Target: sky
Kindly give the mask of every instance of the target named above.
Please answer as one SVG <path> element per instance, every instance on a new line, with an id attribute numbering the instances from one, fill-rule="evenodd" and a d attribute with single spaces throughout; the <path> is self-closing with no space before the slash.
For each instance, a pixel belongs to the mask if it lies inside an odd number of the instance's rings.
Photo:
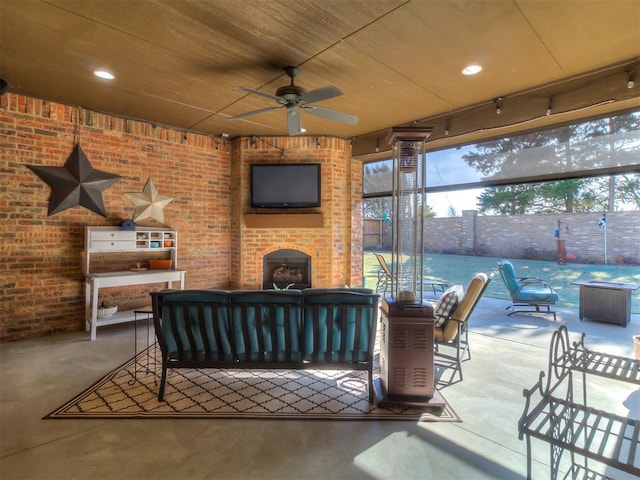
<path id="1" fill-rule="evenodd" d="M 457 216 L 461 216 L 463 210 L 477 210 L 477 197 L 481 194 L 484 189 L 474 189 L 437 193 L 432 193 L 427 195 L 427 203 L 434 211 L 437 217 L 449 217 L 449 206 L 452 205 L 455 209 Z"/>

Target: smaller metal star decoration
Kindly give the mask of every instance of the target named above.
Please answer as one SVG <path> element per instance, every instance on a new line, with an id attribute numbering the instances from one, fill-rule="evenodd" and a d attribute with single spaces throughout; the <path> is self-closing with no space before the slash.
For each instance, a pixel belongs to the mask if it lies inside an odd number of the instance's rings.
<path id="1" fill-rule="evenodd" d="M 82 206 L 105 217 L 107 216 L 102 197 L 102 191 L 118 181 L 121 177 L 117 175 L 95 170 L 91 165 L 78 143 L 66 161 L 63 167 L 57 167 L 26 165 L 32 171 L 51 187 L 51 195 L 49 203 L 48 217 L 74 206 Z"/>
<path id="2" fill-rule="evenodd" d="M 124 195 L 137 207 L 132 221 L 142 220 L 150 217 L 164 225 L 164 214 L 163 210 L 166 205 L 173 201 L 173 198 L 168 196 L 159 194 L 151 178 L 149 177 L 142 192 L 140 193 L 125 193 Z"/>

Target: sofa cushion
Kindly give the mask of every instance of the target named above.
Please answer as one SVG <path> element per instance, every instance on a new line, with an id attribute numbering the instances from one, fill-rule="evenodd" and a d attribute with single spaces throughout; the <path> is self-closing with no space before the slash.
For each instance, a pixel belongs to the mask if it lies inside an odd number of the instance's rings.
<path id="1" fill-rule="evenodd" d="M 233 292 L 229 295 L 231 312 L 231 327 L 236 355 L 239 362 L 299 362 L 301 357 L 299 341 L 302 311 L 302 294 L 300 290 L 247 290 Z"/>
<path id="2" fill-rule="evenodd" d="M 464 293 L 462 285 L 454 285 L 445 291 L 435 305 L 433 314 L 436 319 L 435 324 L 436 327 L 440 327 L 444 325 L 449 318 L 451 317 Z"/>
<path id="3" fill-rule="evenodd" d="M 513 297 L 513 301 L 529 302 L 533 303 L 538 302 L 543 302 L 556 303 L 559 297 L 557 293 L 543 286 L 533 284 L 536 286 L 526 286 L 522 287 L 518 294 Z"/>

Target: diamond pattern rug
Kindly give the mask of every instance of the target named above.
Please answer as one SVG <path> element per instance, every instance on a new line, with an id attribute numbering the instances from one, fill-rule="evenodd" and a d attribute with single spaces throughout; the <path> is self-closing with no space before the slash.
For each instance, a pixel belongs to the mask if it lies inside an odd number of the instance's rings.
<path id="1" fill-rule="evenodd" d="M 156 344 L 102 378 L 89 388 L 44 417 L 52 419 L 71 418 L 235 418 L 369 420 L 461 421 L 448 402 L 443 410 L 427 406 L 371 405 L 367 399 L 367 373 L 358 371 L 301 370 L 255 370 L 189 369 L 169 370 L 164 402 L 158 402 L 157 396 L 161 367 L 159 349 Z"/>

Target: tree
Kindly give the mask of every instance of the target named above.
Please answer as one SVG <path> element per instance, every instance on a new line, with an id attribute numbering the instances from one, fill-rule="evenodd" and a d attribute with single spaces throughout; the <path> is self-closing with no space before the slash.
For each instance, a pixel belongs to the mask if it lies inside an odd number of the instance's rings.
<path id="1" fill-rule="evenodd" d="M 534 186 L 528 185 L 511 185 L 507 186 L 503 186 L 487 188 L 478 198 L 479 212 L 483 214 L 520 215 L 531 213 L 528 209 L 537 194 Z"/>
<path id="2" fill-rule="evenodd" d="M 390 215 L 391 211 L 391 197 L 378 197 L 376 198 L 370 198 L 364 199 L 363 204 L 363 218 L 382 218 L 385 214 Z"/>
<path id="3" fill-rule="evenodd" d="M 598 200 L 598 196 L 591 187 L 594 181 L 585 179 L 573 179 L 540 184 L 538 191 L 540 195 L 540 206 L 537 210 L 537 213 L 550 213 L 563 212 L 565 213 L 599 211 L 602 209 L 603 199 Z"/>
<path id="4" fill-rule="evenodd" d="M 423 212 L 423 216 L 426 218 L 432 218 L 436 215 L 434 210 L 428 204 L 424 204 Z"/>
<path id="5" fill-rule="evenodd" d="M 456 158 L 461 158 L 470 166 L 481 174 L 481 182 L 505 183 L 508 179 L 525 178 L 530 175 L 551 177 L 554 173 L 564 176 L 585 169 L 600 169 L 604 171 L 620 166 L 637 166 L 640 132 L 640 112 L 636 111 L 588 121 L 571 125 L 564 125 L 467 146 Z M 486 214 L 516 214 L 613 211 L 631 206 L 640 209 L 640 175 L 636 172 L 602 177 L 588 177 L 533 184 L 504 185 L 486 188 L 483 194 L 478 197 L 479 212 Z M 392 160 L 365 165 L 365 194 L 389 193 L 391 189 Z M 380 200 L 377 206 L 370 208 L 371 214 L 379 217 L 387 206 Z M 450 208 L 447 214 L 452 215 L 455 209 Z"/>
<path id="6" fill-rule="evenodd" d="M 596 167 L 606 168 L 627 163 L 630 155 L 637 154 L 637 133 L 640 128 L 640 115 L 636 112 L 625 114 L 494 140 L 476 145 L 476 150 L 464 155 L 464 160 L 487 178 L 501 179 L 527 175 L 535 164 L 535 172 L 571 171 L 577 168 Z M 480 213 L 514 214 L 535 213 L 613 211 L 617 205 L 628 204 L 640 205 L 640 181 L 637 174 L 616 176 L 573 179 L 536 184 L 503 186 L 487 188 L 479 198 Z"/>
<path id="7" fill-rule="evenodd" d="M 628 174 L 619 176 L 618 179 L 616 191 L 616 197 L 620 202 L 634 205 L 640 209 L 640 174 Z"/>

